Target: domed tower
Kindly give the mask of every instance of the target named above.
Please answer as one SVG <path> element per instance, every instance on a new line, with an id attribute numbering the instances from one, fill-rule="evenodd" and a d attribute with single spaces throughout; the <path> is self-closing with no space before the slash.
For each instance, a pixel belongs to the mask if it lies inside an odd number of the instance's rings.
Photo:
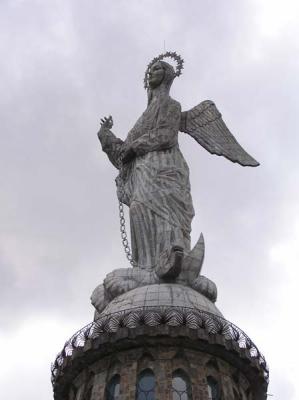
<path id="1" fill-rule="evenodd" d="M 148 107 L 123 142 L 111 133 L 112 117 L 104 118 L 98 135 L 103 148 L 112 163 L 119 171 L 117 181 L 122 238 L 125 250 L 132 267 L 114 270 L 106 276 L 104 282 L 96 287 L 90 298 L 95 309 L 94 320 L 76 333 L 68 340 L 52 365 L 52 381 L 55 400 L 265 400 L 267 396 L 268 370 L 265 359 L 251 339 L 239 328 L 225 318 L 216 306 L 217 290 L 215 284 L 200 273 L 204 258 L 204 242 L 202 234 L 194 248 L 190 249 L 190 230 L 193 211 L 187 165 L 178 147 L 177 139 L 178 131 L 186 132 L 211 153 L 221 155 L 244 166 L 258 166 L 257 162 L 243 149 L 228 130 L 214 104 L 210 101 L 204 101 L 190 111 L 182 113 L 179 103 L 169 97 L 169 90 L 173 79 L 181 73 L 183 61 L 176 53 L 167 52 L 153 60 L 148 67 L 144 83 L 148 91 Z M 128 245 L 125 226 L 123 204 L 129 206 L 132 252 Z M 166 56 L 177 62 L 176 69 L 162 60 Z"/>
<path id="2" fill-rule="evenodd" d="M 78 331 L 72 338 L 68 340 L 52 366 L 52 380 L 55 400 L 94 400 L 98 399 L 147 400 L 161 399 L 174 400 L 221 400 L 266 400 L 268 370 L 264 358 L 250 338 L 239 328 L 225 319 L 212 301 L 192 288 L 176 283 L 161 283 L 135 288 L 113 299 L 92 323 Z"/>

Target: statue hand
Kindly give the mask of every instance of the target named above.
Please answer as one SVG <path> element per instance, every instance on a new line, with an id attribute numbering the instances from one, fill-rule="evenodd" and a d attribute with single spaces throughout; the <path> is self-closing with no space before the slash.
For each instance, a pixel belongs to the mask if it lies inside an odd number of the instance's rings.
<path id="1" fill-rule="evenodd" d="M 129 162 L 133 159 L 134 159 L 136 155 L 135 151 L 132 148 L 128 147 L 130 148 L 126 148 L 123 154 L 122 159 L 122 163 L 124 164 Z"/>
<path id="2" fill-rule="evenodd" d="M 109 117 L 105 117 L 101 119 L 101 128 L 105 128 L 110 129 L 113 127 L 113 120 L 111 114 Z"/>

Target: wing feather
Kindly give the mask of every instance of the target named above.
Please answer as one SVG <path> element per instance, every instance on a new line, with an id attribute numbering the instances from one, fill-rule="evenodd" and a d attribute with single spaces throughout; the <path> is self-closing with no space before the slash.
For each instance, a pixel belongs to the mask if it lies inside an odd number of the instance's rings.
<path id="1" fill-rule="evenodd" d="M 202 146 L 212 154 L 225 157 L 231 161 L 236 162 L 244 166 L 257 166 L 260 164 L 243 149 L 229 130 L 224 122 L 220 113 L 213 102 L 209 100 L 206 100 L 190 110 L 182 113 L 181 118 L 180 131 L 187 133 L 191 136 Z"/>

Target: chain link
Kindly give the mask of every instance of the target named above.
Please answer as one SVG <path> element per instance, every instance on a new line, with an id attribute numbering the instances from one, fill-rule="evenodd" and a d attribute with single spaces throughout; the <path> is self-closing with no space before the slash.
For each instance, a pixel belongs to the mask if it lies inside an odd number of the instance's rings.
<path id="1" fill-rule="evenodd" d="M 136 267 L 137 265 L 135 261 L 133 259 L 129 243 L 127 236 L 126 228 L 125 223 L 125 219 L 123 203 L 120 200 L 119 202 L 119 210 L 120 226 L 121 238 L 125 253 L 128 260 L 133 267 Z"/>
<path id="2" fill-rule="evenodd" d="M 130 263 L 133 267 L 137 267 L 137 263 L 133 260 L 133 258 L 127 235 L 125 222 L 125 216 L 123 204 L 119 199 L 119 208 L 120 228 L 121 238 L 124 250 L 127 258 Z M 118 189 L 121 194 L 121 199 L 124 194 L 124 188 L 122 180 L 120 180 L 119 183 Z M 119 157 L 118 163 L 121 167 L 122 165 L 122 159 L 123 158 Z"/>

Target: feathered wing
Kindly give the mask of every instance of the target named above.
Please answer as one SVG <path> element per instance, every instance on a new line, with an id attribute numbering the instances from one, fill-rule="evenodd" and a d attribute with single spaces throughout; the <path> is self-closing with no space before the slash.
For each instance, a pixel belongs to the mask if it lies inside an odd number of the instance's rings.
<path id="1" fill-rule="evenodd" d="M 220 113 L 213 102 L 209 100 L 201 102 L 201 103 L 190 110 L 181 113 L 180 131 L 187 133 L 193 137 L 197 142 L 212 154 L 223 156 L 233 162 L 237 162 L 243 166 L 257 166 L 260 164 L 244 150 L 231 133 L 224 122 Z"/>

